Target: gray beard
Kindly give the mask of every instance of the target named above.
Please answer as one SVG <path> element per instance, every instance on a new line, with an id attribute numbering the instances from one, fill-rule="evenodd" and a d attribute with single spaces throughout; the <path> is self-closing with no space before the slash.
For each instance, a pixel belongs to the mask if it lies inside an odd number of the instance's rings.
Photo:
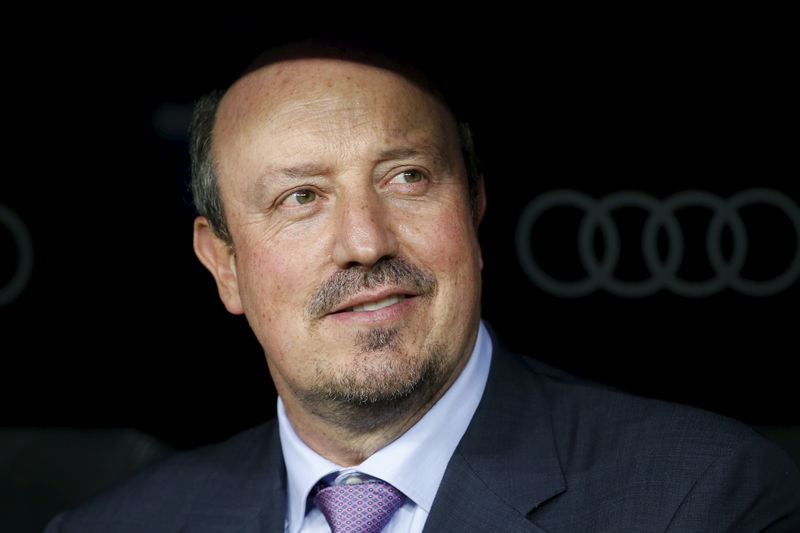
<path id="1" fill-rule="evenodd" d="M 391 352 L 398 350 L 398 331 L 391 328 L 377 328 L 356 336 L 357 352 L 353 366 L 348 372 L 333 376 L 329 375 L 318 369 L 318 379 L 310 389 L 298 396 L 311 412 L 327 421 L 356 434 L 366 434 L 390 425 L 418 410 L 441 390 L 451 372 L 446 369 L 444 347 L 440 345 L 432 346 L 421 360 L 408 361 L 393 357 Z"/>

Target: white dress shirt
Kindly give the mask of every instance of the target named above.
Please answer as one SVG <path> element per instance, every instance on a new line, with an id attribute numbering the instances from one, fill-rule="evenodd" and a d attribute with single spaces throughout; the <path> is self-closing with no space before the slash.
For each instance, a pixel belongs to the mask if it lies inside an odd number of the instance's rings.
<path id="1" fill-rule="evenodd" d="M 384 529 L 384 533 L 421 533 L 450 458 L 466 430 L 482 396 L 488 375 L 491 358 L 492 344 L 488 333 L 481 321 L 474 349 L 464 369 L 448 390 L 418 422 L 397 439 L 375 453 L 358 466 L 345 468 L 335 464 L 314 452 L 298 437 L 286 415 L 282 400 L 278 398 L 278 419 L 281 444 L 287 471 L 287 513 L 285 528 L 286 533 L 329 533 L 330 529 L 322 512 L 310 503 L 309 494 L 321 478 L 343 471 L 357 471 L 386 481 L 404 493 L 409 498 Z"/>

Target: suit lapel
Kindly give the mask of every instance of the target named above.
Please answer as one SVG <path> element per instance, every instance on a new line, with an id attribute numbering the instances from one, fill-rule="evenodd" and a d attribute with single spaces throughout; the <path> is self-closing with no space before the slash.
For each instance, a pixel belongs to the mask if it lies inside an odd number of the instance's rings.
<path id="1" fill-rule="evenodd" d="M 495 532 L 544 531 L 525 518 L 532 510 L 566 490 L 566 483 L 556 451 L 552 425 L 542 388 L 536 375 L 516 356 L 503 351 L 495 343 L 492 365 L 483 398 L 446 471 L 426 524 L 424 532 L 455 531 Z"/>
<path id="2" fill-rule="evenodd" d="M 237 444 L 237 454 L 221 455 L 218 470 L 208 477 L 203 487 L 199 488 L 195 503 L 189 511 L 181 533 L 283 533 L 286 513 L 286 490 L 285 471 L 276 420 L 248 432 L 243 441 Z"/>
<path id="3" fill-rule="evenodd" d="M 456 452 L 450 462 L 423 531 L 427 533 L 466 531 L 473 533 L 544 533 L 544 531 L 529 521 L 516 509 L 512 507 L 500 495 L 496 494 L 472 468 L 463 455 Z"/>

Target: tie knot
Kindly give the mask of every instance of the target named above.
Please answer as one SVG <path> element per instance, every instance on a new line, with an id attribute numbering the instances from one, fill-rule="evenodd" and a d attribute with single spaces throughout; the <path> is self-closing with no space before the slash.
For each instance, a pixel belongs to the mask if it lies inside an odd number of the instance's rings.
<path id="1" fill-rule="evenodd" d="M 317 492 L 314 498 L 314 503 L 320 508 L 331 528 L 332 533 L 379 533 L 391 519 L 393 515 L 403 504 L 406 498 L 404 494 L 390 484 L 378 479 L 370 479 L 362 482 L 341 484 L 332 486 L 322 483 L 317 487 Z"/>

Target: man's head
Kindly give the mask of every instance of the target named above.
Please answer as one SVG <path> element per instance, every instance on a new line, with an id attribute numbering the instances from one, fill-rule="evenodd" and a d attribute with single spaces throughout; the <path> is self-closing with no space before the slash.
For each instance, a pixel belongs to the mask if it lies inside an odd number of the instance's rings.
<path id="1" fill-rule="evenodd" d="M 447 388 L 466 362 L 475 339 L 479 317 L 481 257 L 475 228 L 485 208 L 481 184 L 470 187 L 456 120 L 438 97 L 419 83 L 386 68 L 342 58 L 292 57 L 252 68 L 227 91 L 216 108 L 206 146 L 208 157 L 194 161 L 195 179 L 202 178 L 203 167 L 215 177 L 223 228 L 211 224 L 208 209 L 195 223 L 195 251 L 216 279 L 222 301 L 231 313 L 244 313 L 265 351 L 270 371 L 289 413 L 299 409 L 356 429 L 373 427 L 405 410 L 420 408 Z M 201 154 L 195 137 L 194 158 Z"/>
<path id="2" fill-rule="evenodd" d="M 190 151 L 192 167 L 192 180 L 191 185 L 194 202 L 199 215 L 204 216 L 218 236 L 232 245 L 218 184 L 218 180 L 212 156 L 212 136 L 217 110 L 225 92 L 219 89 L 202 96 L 195 105 L 191 127 Z M 310 57 L 343 59 L 391 70 L 413 81 L 453 111 L 437 86 L 424 74 L 410 64 L 352 44 L 323 41 L 294 43 L 265 52 L 250 65 L 246 72 L 250 72 L 273 62 Z M 482 175 L 477 162 L 471 131 L 467 122 L 458 120 L 459 141 L 467 172 L 468 184 L 473 211 L 477 213 L 479 196 L 482 192 Z"/>

